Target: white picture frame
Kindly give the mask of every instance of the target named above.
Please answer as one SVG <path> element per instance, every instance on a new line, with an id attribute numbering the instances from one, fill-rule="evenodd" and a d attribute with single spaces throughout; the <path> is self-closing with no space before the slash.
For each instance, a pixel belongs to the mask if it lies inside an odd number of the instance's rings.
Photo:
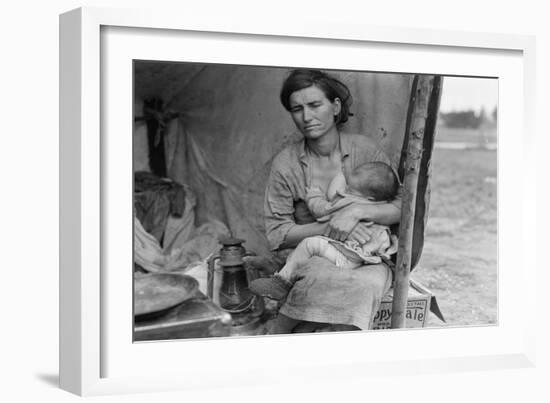
<path id="1" fill-rule="evenodd" d="M 529 234 L 535 232 L 536 216 L 533 199 L 517 194 L 509 183 L 523 183 L 527 194 L 533 183 L 524 180 L 535 163 L 532 157 L 534 113 L 534 38 L 527 36 L 375 27 L 335 22 L 329 25 L 313 19 L 287 22 L 200 18 L 160 11 L 83 8 L 61 15 L 60 22 L 60 384 L 62 388 L 80 395 L 146 392 L 236 385 L 243 386 L 303 379 L 335 381 L 358 376 L 527 367 L 534 365 L 535 282 L 529 280 L 536 276 L 535 254 L 527 253 Z M 129 150 L 126 136 L 104 136 L 115 127 L 126 133 L 131 127 L 131 120 L 124 120 L 132 110 L 131 81 L 105 80 L 103 68 L 114 69 L 111 77 L 122 77 L 131 57 L 170 60 L 173 44 L 189 33 L 187 44 L 198 61 L 230 62 L 228 54 L 207 52 L 209 45 L 200 38 L 207 37 L 213 41 L 234 40 L 232 52 L 247 60 L 237 42 L 247 42 L 247 46 L 275 46 L 292 43 L 303 49 L 316 44 L 325 49 L 344 48 L 349 51 L 387 52 L 385 61 L 371 59 L 370 68 L 381 71 L 404 55 L 421 55 L 429 61 L 410 60 L 404 70 L 425 73 L 495 76 L 491 72 L 501 72 L 499 111 L 499 177 L 507 180 L 499 182 L 499 325 L 491 327 L 389 331 L 382 332 L 203 340 L 132 344 L 128 291 L 120 292 L 120 299 L 112 299 L 113 289 L 125 279 L 113 277 L 106 268 L 127 260 L 131 249 L 131 213 L 120 222 L 118 212 L 131 207 L 127 197 L 131 184 L 126 181 L 132 154 L 122 155 L 117 150 Z M 228 374 L 215 362 L 236 361 L 247 375 Z M 134 48 L 123 44 L 139 34 L 142 41 L 140 55 L 131 55 Z M 252 52 L 257 64 L 271 63 L 273 52 Z M 117 122 L 110 123 L 114 100 L 123 113 Z M 502 234 L 522 234 L 523 243 L 511 243 Z M 436 66 L 435 53 L 449 57 L 446 67 Z M 471 57 L 479 62 L 457 65 L 456 58 Z M 344 58 L 329 67 L 349 67 L 351 60 Z M 107 239 L 121 240 L 121 250 L 115 251 Z M 520 153 L 523 163 L 522 167 L 509 168 Z M 516 219 L 512 222 L 503 218 L 514 210 Z M 163 41 L 164 45 L 153 53 L 152 46 Z M 301 353 L 282 357 L 281 351 Z M 260 355 L 267 358 L 261 363 L 256 358 Z M 508 113 L 520 106 L 520 113 Z M 113 226 L 111 217 L 117 217 L 117 224 Z M 114 166 L 113 154 L 119 158 Z M 307 59 L 313 65 L 319 60 Z M 145 363 L 139 369 L 135 362 Z"/>

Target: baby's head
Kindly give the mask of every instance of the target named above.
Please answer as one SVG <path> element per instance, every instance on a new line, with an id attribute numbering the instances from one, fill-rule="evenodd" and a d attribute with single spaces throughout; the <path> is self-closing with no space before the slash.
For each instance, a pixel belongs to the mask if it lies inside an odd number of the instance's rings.
<path id="1" fill-rule="evenodd" d="M 384 201 L 393 199 L 397 193 L 399 185 L 396 175 L 390 166 L 382 162 L 368 162 L 354 169 L 347 179 L 347 192 L 370 199 L 374 201 Z"/>

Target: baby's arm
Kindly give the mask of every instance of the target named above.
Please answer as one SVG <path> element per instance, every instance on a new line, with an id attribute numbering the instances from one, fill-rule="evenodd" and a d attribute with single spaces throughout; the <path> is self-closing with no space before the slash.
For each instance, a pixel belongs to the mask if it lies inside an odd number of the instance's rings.
<path id="1" fill-rule="evenodd" d="M 310 211 L 317 220 L 321 222 L 329 220 L 331 214 L 351 204 L 352 203 L 341 196 L 346 191 L 346 180 L 343 172 L 340 172 L 332 179 L 325 194 L 321 188 L 317 187 L 313 187 L 307 190 L 306 198 L 306 202 Z"/>
<path id="2" fill-rule="evenodd" d="M 315 218 L 320 218 L 331 214 L 332 210 L 332 203 L 327 200 L 325 195 L 321 188 L 317 187 L 312 187 L 307 190 L 306 197 L 306 203 L 310 211 Z"/>
<path id="3" fill-rule="evenodd" d="M 333 178 L 329 184 L 327 191 L 327 199 L 330 201 L 334 201 L 341 194 L 345 193 L 347 185 L 345 177 L 342 171 Z"/>

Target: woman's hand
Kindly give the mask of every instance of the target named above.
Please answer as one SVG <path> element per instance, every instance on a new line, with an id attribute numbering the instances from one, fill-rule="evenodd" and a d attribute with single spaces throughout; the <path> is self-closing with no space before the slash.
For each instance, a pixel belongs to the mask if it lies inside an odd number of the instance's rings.
<path id="1" fill-rule="evenodd" d="M 345 241 L 352 232 L 357 225 L 360 219 L 357 214 L 357 209 L 353 206 L 349 207 L 335 213 L 334 214 L 329 222 L 327 227 L 323 235 L 339 241 Z"/>
<path id="2" fill-rule="evenodd" d="M 370 227 L 372 226 L 373 222 L 359 222 L 353 229 L 346 240 L 351 240 L 355 241 L 361 245 L 365 244 L 371 239 L 372 235 L 372 231 Z"/>

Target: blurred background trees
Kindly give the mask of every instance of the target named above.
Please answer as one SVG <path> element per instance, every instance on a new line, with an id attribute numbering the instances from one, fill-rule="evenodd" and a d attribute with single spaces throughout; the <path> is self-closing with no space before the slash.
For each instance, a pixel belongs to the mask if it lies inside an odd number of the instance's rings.
<path id="1" fill-rule="evenodd" d="M 449 128 L 463 128 L 478 129 L 483 127 L 496 125 L 497 119 L 497 107 L 494 108 L 490 115 L 486 112 L 485 108 L 481 107 L 477 112 L 472 109 L 454 111 L 444 112 L 440 112 L 439 119 L 443 125 Z"/>

